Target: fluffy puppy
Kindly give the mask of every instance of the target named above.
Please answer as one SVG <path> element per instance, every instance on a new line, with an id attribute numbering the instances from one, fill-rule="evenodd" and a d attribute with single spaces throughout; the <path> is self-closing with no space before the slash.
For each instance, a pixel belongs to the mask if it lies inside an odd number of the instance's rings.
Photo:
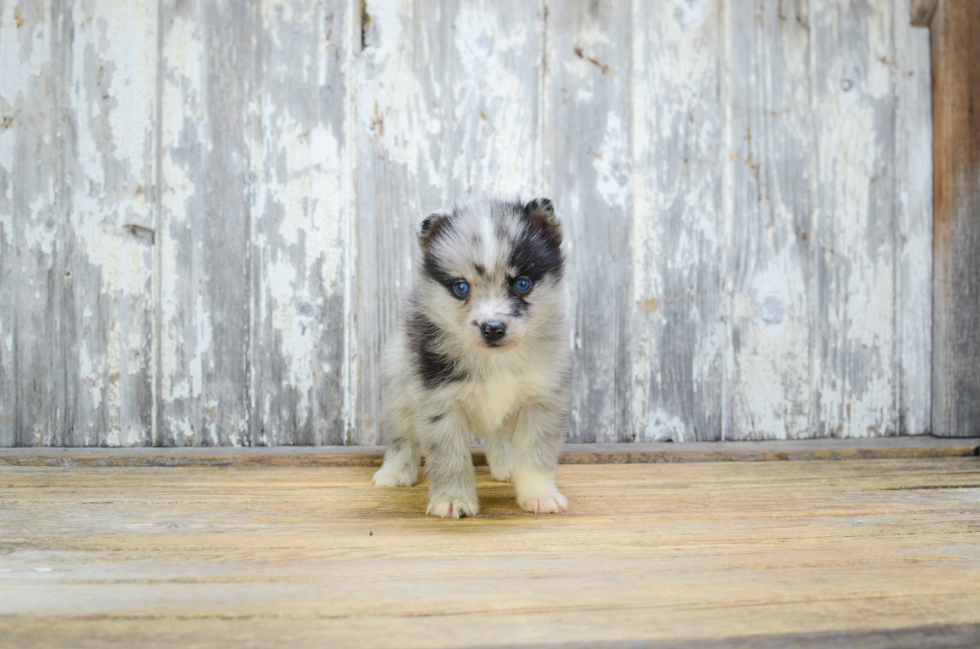
<path id="1" fill-rule="evenodd" d="M 377 486 L 411 486 L 418 482 L 420 459 L 424 453 L 431 494 L 426 513 L 445 518 L 462 518 L 479 513 L 470 448 L 474 436 L 482 438 L 493 479 L 514 482 L 519 507 L 534 513 L 565 512 L 568 502 L 555 485 L 557 461 L 569 404 L 570 358 L 565 307 L 563 229 L 550 199 L 535 199 L 528 203 L 487 199 L 468 202 L 428 215 L 419 225 L 417 235 L 422 254 L 406 313 L 386 357 L 382 426 L 388 445 L 383 465 L 372 479 Z"/>

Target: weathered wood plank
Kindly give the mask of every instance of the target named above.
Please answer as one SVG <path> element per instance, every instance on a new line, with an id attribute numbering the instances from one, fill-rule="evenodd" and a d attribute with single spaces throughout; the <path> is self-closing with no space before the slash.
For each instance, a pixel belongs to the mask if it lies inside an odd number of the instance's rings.
<path id="1" fill-rule="evenodd" d="M 892 649 L 969 649 L 980 644 L 980 624 L 928 624 L 881 629 L 863 628 L 838 631 L 741 635 L 737 637 L 728 637 L 718 640 L 697 640 L 675 639 L 655 643 L 659 649 L 754 649 L 760 647 L 779 647 L 783 649 L 836 649 L 843 646 L 859 649 L 877 649 L 881 647 Z M 586 642 L 569 642 L 560 644 L 545 643 L 522 645 L 522 649 L 584 649 L 595 644 Z M 600 643 L 605 649 L 626 649 L 636 646 L 635 642 L 626 641 L 617 643 Z"/>
<path id="2" fill-rule="evenodd" d="M 911 0 L 908 14 L 912 25 L 923 27 L 928 27 L 931 23 L 934 14 L 939 0 Z M 905 13 L 901 12 L 898 17 L 904 21 L 905 19 Z"/>
<path id="3" fill-rule="evenodd" d="M 810 37 L 806 2 L 775 3 L 760 1 L 730 13 L 727 22 L 728 65 L 727 136 L 729 145 L 726 188 L 732 193 L 726 204 L 728 259 L 725 269 L 726 294 L 730 294 L 728 352 L 732 365 L 728 372 L 731 423 L 726 439 L 789 439 L 812 436 L 812 372 L 810 354 L 812 309 L 810 247 L 814 201 L 808 176 L 815 149 L 808 83 Z"/>
<path id="4" fill-rule="evenodd" d="M 0 315 L 0 445 L 142 445 L 151 441 L 151 320 L 150 279 L 152 265 L 155 83 L 151 72 L 156 66 L 156 10 L 150 6 L 134 5 L 108 12 L 85 4 L 37 3 L 0 6 L 3 19 L 0 45 L 10 66 L 0 93 L 4 138 L 0 171 L 3 201 L 0 242 L 0 294 L 4 297 Z"/>
<path id="5" fill-rule="evenodd" d="M 2 483 L 0 641 L 11 646 L 119 645 L 259 645 L 381 647 L 517 646 L 545 642 L 629 647 L 714 641 L 716 646 L 786 646 L 783 635 L 836 634 L 840 646 L 852 646 L 871 631 L 899 629 L 922 642 L 912 626 L 980 625 L 980 566 L 975 557 L 980 513 L 976 458 L 836 462 L 562 466 L 557 481 L 573 504 L 566 515 L 536 516 L 517 510 L 511 485 L 492 482 L 485 468 L 476 472 L 484 512 L 462 521 L 444 521 L 424 516 L 427 488 L 377 489 L 369 484 L 371 468 L 0 468 Z M 909 646 L 886 639 L 874 646 Z"/>
<path id="6" fill-rule="evenodd" d="M 931 384 L 932 362 L 932 227 L 932 177 L 932 98 L 930 64 L 930 43 L 928 30 L 912 28 L 906 19 L 905 0 L 899 0 L 895 6 L 895 56 L 893 72 L 896 106 L 895 129 L 895 199 L 898 281 L 896 315 L 898 322 L 899 351 L 897 360 L 900 377 L 899 432 L 904 435 L 918 435 L 931 431 L 931 390 L 922 387 Z"/>
<path id="7" fill-rule="evenodd" d="M 546 55 L 543 126 L 545 136 L 543 158 L 551 195 L 565 212 L 571 286 L 569 307 L 573 340 L 572 404 L 569 441 L 634 441 L 636 437 L 631 421 L 632 260 L 632 180 L 631 147 L 632 19 L 630 3 L 616 1 L 591 3 L 552 1 L 546 2 Z"/>
<path id="8" fill-rule="evenodd" d="M 829 438 L 770 442 L 693 442 L 680 445 L 670 443 L 602 444 L 565 444 L 560 457 L 561 464 L 626 464 L 647 463 L 848 460 L 965 457 L 980 457 L 980 438 L 936 438 L 927 436 L 840 440 Z M 277 447 L 210 447 L 112 449 L 94 448 L 22 448 L 0 449 L 0 465 L 18 466 L 85 467 L 230 467 L 381 466 L 385 446 L 281 446 Z M 473 447 L 473 461 L 476 466 L 486 466 L 485 452 L 481 447 Z"/>
<path id="9" fill-rule="evenodd" d="M 152 443 L 152 323 L 151 280 L 154 238 L 154 216 L 157 35 L 157 8 L 150 3 L 132 3 L 110 8 L 74 2 L 59 19 L 70 20 L 71 73 L 67 80 L 70 140 L 65 155 L 70 220 L 69 245 L 74 249 L 67 273 L 69 310 L 62 324 L 70 340 L 67 372 L 68 402 L 73 413 L 71 445 L 139 446 Z"/>
<path id="10" fill-rule="evenodd" d="M 413 259 L 418 255 L 413 228 L 426 213 L 467 196 L 488 193 L 535 195 L 540 185 L 538 121 L 539 69 L 542 53 L 541 15 L 535 4 L 518 1 L 466 3 L 406 1 L 364 3 L 363 50 L 357 58 L 356 175 L 357 199 L 357 291 L 353 304 L 359 336 L 353 370 L 359 374 L 356 384 L 357 422 L 347 441 L 364 444 L 376 443 L 381 440 L 378 424 L 381 355 L 411 285 Z"/>
<path id="11" fill-rule="evenodd" d="M 814 159 L 813 189 L 816 200 L 811 244 L 815 302 L 812 367 L 815 378 L 815 420 L 813 433 L 819 436 L 876 436 L 898 434 L 895 289 L 896 279 L 894 133 L 895 106 L 892 69 L 894 58 L 892 0 L 854 3 L 833 1 L 811 3 L 809 14 L 811 37 L 811 87 L 817 147 Z"/>
<path id="12" fill-rule="evenodd" d="M 59 22 L 51 2 L 4 2 L 0 6 L 0 49 L 6 70 L 0 77 L 0 233 L 0 415 L 0 444 L 8 446 L 62 445 L 65 441 L 68 417 L 63 317 L 66 279 L 64 233 L 66 219 L 64 166 L 65 130 L 61 128 L 66 105 L 64 82 L 66 75 L 66 22 Z"/>
<path id="13" fill-rule="evenodd" d="M 980 257 L 980 37 L 980 3 L 963 0 L 941 0 L 931 24 L 934 138 L 934 271 L 932 431 L 941 435 L 972 436 L 980 429 Z"/>
<path id="14" fill-rule="evenodd" d="M 640 2 L 633 5 L 633 95 L 632 146 L 634 170 L 633 277 L 634 337 L 632 356 L 632 409 L 638 441 L 687 441 L 719 439 L 725 418 L 724 357 L 727 344 L 721 265 L 724 225 L 722 219 L 723 193 L 722 160 L 725 137 L 725 112 L 722 94 L 724 27 L 725 11 L 721 1 L 710 0 L 692 5 L 685 2 Z"/>
<path id="15" fill-rule="evenodd" d="M 748 12 L 725 2 L 591 3 L 332 2 L 236 6 L 169 0 L 157 8 L 50 2 L 0 4 L 0 53 L 16 63 L 0 86 L 0 445 L 307 444 L 377 442 L 380 353 L 408 291 L 415 246 L 411 230 L 419 216 L 456 198 L 483 193 L 550 194 L 569 220 L 576 385 L 572 440 L 606 441 L 920 434 L 936 426 L 970 435 L 977 417 L 950 414 L 955 392 L 968 411 L 980 386 L 969 329 L 974 308 L 949 311 L 933 351 L 931 303 L 975 297 L 972 270 L 945 266 L 931 279 L 928 36 L 905 21 L 916 1 L 758 3 Z M 947 219 L 936 224 L 936 251 L 971 245 L 972 235 Z M 932 410 L 932 355 L 967 369 L 939 371 L 946 406 Z M 972 156 L 969 137 L 950 146 Z"/>
<path id="16" fill-rule="evenodd" d="M 412 33 L 414 5 L 408 0 L 390 3 L 366 2 L 362 4 L 362 50 L 355 61 L 358 88 L 355 118 L 356 140 L 356 218 L 357 222 L 356 287 L 352 301 L 357 329 L 351 365 L 355 426 L 345 434 L 345 441 L 372 444 L 384 441 L 379 426 L 380 416 L 382 364 L 385 344 L 395 327 L 404 300 L 410 290 L 414 250 L 413 225 L 428 207 L 421 204 L 418 192 L 419 139 L 425 119 L 417 114 L 419 83 L 410 67 L 414 48 Z"/>
<path id="17" fill-rule="evenodd" d="M 351 40 L 348 36 L 351 2 L 333 0 L 325 3 L 280 4 L 266 1 L 256 5 L 255 83 L 249 105 L 251 138 L 248 143 L 251 166 L 249 197 L 250 228 L 251 324 L 248 352 L 251 444 L 265 445 L 317 445 L 342 443 L 348 424 L 345 408 L 345 347 L 351 334 L 344 310 L 350 249 L 346 224 L 350 203 L 344 130 L 347 117 L 347 65 Z"/>
<path id="18" fill-rule="evenodd" d="M 257 39 L 255 14 L 245 2 L 222 5 L 204 0 L 181 2 L 165 0 L 162 10 L 162 91 L 161 210 L 158 236 L 159 318 L 157 329 L 160 379 L 156 444 L 179 446 L 183 445 L 249 444 L 249 321 L 253 267 L 248 257 L 251 240 L 250 113 L 253 109 Z"/>

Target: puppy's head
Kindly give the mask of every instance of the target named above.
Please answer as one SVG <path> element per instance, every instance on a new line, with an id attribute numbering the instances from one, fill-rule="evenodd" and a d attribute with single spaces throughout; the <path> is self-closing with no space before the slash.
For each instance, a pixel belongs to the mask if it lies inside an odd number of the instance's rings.
<path id="1" fill-rule="evenodd" d="M 519 201 L 481 200 L 456 205 L 453 209 L 434 212 L 423 219 L 418 228 L 418 240 L 422 251 L 421 284 L 417 293 L 418 305 L 428 318 L 442 330 L 472 348 L 488 353 L 505 352 L 519 345 L 524 338 L 563 309 L 561 282 L 564 274 L 564 257 L 561 246 L 563 236 L 561 223 L 550 200 L 541 198 L 525 203 Z"/>

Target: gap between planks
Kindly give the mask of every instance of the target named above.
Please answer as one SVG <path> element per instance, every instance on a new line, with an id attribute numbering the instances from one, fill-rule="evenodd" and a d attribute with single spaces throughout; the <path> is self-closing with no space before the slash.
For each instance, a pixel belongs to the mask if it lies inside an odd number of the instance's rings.
<path id="1" fill-rule="evenodd" d="M 561 456 L 562 464 L 631 464 L 654 463 L 791 461 L 938 458 L 980 456 L 980 438 L 943 438 L 918 436 L 908 437 L 843 440 L 827 439 L 757 442 L 648 443 L 644 444 L 567 444 Z M 289 447 L 102 448 L 0 448 L 0 466 L 89 466 L 94 467 L 287 466 L 380 466 L 384 451 L 383 446 L 343 446 Z M 486 460 L 482 447 L 472 449 L 475 466 L 486 466 Z"/>

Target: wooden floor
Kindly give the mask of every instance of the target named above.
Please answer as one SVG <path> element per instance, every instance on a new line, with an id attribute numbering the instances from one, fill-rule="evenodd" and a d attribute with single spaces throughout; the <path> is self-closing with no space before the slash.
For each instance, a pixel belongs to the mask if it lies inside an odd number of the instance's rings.
<path id="1" fill-rule="evenodd" d="M 424 517 L 425 485 L 403 490 L 371 488 L 371 467 L 233 467 L 123 468 L 0 466 L 0 646 L 183 645 L 404 647 L 525 645 L 584 646 L 600 641 L 619 648 L 654 639 L 673 647 L 824 646 L 980 646 L 980 458 L 941 458 L 834 461 L 561 466 L 558 484 L 572 502 L 567 515 L 533 516 L 515 508 L 512 485 L 491 483 L 486 468 L 477 469 L 483 516 L 454 522 Z"/>

